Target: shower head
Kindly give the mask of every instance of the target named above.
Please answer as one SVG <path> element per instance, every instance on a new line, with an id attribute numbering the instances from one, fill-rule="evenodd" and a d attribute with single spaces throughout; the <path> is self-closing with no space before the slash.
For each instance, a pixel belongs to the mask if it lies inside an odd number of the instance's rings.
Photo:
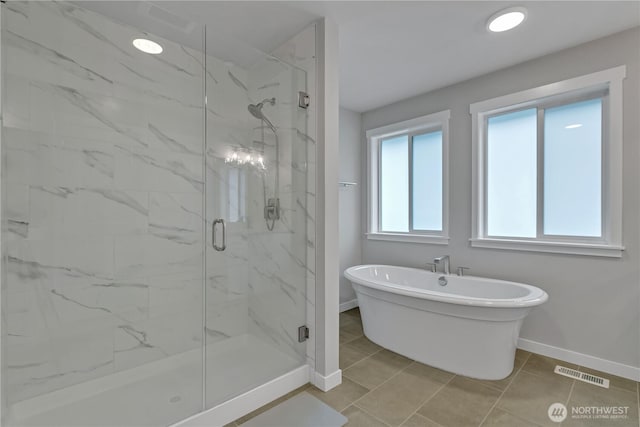
<path id="1" fill-rule="evenodd" d="M 264 114 L 262 111 L 262 109 L 265 103 L 268 103 L 275 106 L 276 98 L 267 98 L 257 104 L 248 104 L 248 110 L 251 114 L 251 115 L 260 120 L 264 121 L 273 132 L 276 133 L 276 128 Z"/>

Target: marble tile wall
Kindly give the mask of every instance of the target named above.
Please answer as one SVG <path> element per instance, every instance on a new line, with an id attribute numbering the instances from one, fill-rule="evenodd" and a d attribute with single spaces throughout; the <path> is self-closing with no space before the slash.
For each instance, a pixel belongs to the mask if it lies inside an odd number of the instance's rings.
<path id="1" fill-rule="evenodd" d="M 249 223 L 249 331 L 274 345 L 299 365 L 305 362 L 305 344 L 298 343 L 297 328 L 306 323 L 305 313 L 306 243 L 306 203 L 305 199 L 306 183 L 306 164 L 307 144 L 297 134 L 306 134 L 306 111 L 297 106 L 298 91 L 306 89 L 306 73 L 275 58 L 269 58 L 249 69 L 250 93 L 255 100 L 276 97 L 276 104 L 272 107 L 268 105 L 263 109 L 264 113 L 277 128 L 279 143 L 279 162 L 275 163 L 275 137 L 270 130 L 265 131 L 265 153 L 267 161 L 267 168 L 264 175 L 267 198 L 274 196 L 275 172 L 277 166 L 279 173 L 279 195 L 281 210 L 281 219 L 276 222 L 273 231 L 268 231 L 263 217 L 262 207 L 264 198 L 261 178 L 250 181 L 252 193 L 257 203 L 251 203 L 251 219 Z M 254 138 L 261 142 L 262 129 L 255 129 Z M 256 126 L 261 123 L 256 119 Z"/>
<path id="2" fill-rule="evenodd" d="M 7 168 L 3 172 L 7 262 L 6 299 L 8 398 L 11 403 L 198 348 L 202 345 L 202 280 L 206 287 L 205 337 L 207 345 L 250 332 L 303 363 L 305 350 L 313 362 L 313 341 L 297 344 L 297 327 L 306 321 L 313 328 L 315 208 L 315 109 L 301 110 L 296 107 L 297 90 L 315 91 L 315 29 L 307 30 L 275 52 L 284 62 L 268 57 L 245 70 L 207 55 L 207 142 L 203 149 L 202 53 L 154 36 L 166 49 L 159 57 L 139 53 L 129 43 L 140 32 L 68 3 L 40 2 L 7 2 L 3 35 L 3 64 L 6 81 L 3 147 Z M 247 105 L 275 95 L 278 103 L 263 110 L 278 128 L 281 214 L 274 231 L 267 231 L 263 216 L 264 194 L 274 194 L 275 137 L 266 130 L 263 138 L 259 121 L 248 114 Z M 262 153 L 267 170 L 229 165 L 225 160 L 233 151 Z M 227 221 L 227 251 L 211 251 L 211 222 L 218 217 Z"/>
<path id="3" fill-rule="evenodd" d="M 305 147 L 306 173 L 304 184 L 305 188 L 304 195 L 296 199 L 296 206 L 300 207 L 300 215 L 304 214 L 306 232 L 305 239 L 306 251 L 305 273 L 306 323 L 311 330 L 311 339 L 306 342 L 306 352 L 307 364 L 313 369 L 315 365 L 315 346 L 314 333 L 315 329 L 316 255 L 316 150 L 317 123 L 316 50 L 316 27 L 314 23 L 286 42 L 272 53 L 276 57 L 306 72 L 306 92 L 310 95 L 311 101 L 309 108 L 305 112 L 305 121 L 298 120 L 294 136 L 300 145 Z M 302 161 L 297 167 L 293 166 L 296 171 L 302 167 Z M 301 126 L 302 124 L 306 125 L 306 130 Z"/>
<path id="4" fill-rule="evenodd" d="M 203 132 L 202 53 L 153 36 L 165 49 L 160 57 L 143 54 L 132 47 L 130 41 L 141 33 L 65 2 L 10 2 L 4 7 L 3 60 L 6 86 L 3 147 L 7 167 L 3 174 L 7 220 L 6 342 L 8 399 L 11 403 L 200 347 L 202 343 L 202 289 L 204 254 L 203 227 Z M 217 100 L 209 108 L 210 115 L 225 113 L 217 119 L 230 127 L 246 124 L 246 91 L 236 82 L 247 77 L 242 69 L 232 70 L 214 58 L 208 58 L 208 83 Z M 226 287 L 220 293 L 233 294 Z M 215 285 L 215 275 L 208 280 Z"/>

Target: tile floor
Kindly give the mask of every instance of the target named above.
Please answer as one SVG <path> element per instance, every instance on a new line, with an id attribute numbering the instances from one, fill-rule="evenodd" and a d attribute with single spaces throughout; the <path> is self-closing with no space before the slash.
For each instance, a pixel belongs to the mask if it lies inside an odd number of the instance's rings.
<path id="1" fill-rule="evenodd" d="M 603 426 L 624 427 L 639 427 L 639 383 L 523 351 L 517 351 L 514 371 L 508 378 L 498 381 L 483 381 L 455 375 L 411 360 L 380 347 L 364 337 L 358 308 L 340 314 L 340 367 L 343 372 L 343 381 L 341 385 L 326 393 L 308 385 L 300 388 L 229 425 L 238 426 L 262 412 L 304 390 L 320 399 L 347 417 L 349 427 L 387 427 L 392 426 L 415 427 L 464 427 L 468 426 L 499 427 L 571 426 L 599 427 Z M 564 403 L 568 408 L 592 406 L 619 406 L 628 407 L 627 419 L 575 419 L 570 416 L 561 424 L 552 422 L 547 414 L 548 407 L 555 402 Z M 554 374 L 555 363 L 609 378 L 612 386 L 606 389 Z"/>

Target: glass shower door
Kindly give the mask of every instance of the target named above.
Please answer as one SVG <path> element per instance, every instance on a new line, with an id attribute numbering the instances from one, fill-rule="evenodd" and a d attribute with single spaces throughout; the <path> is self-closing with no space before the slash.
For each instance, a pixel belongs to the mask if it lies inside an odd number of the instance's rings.
<path id="1" fill-rule="evenodd" d="M 2 127 L 3 287 L 3 396 L 7 406 L 3 413 L 7 425 L 114 426 L 168 425 L 202 410 L 202 356 L 204 231 L 203 226 L 204 151 L 202 46 L 185 47 L 66 2 L 8 2 L 2 4 Z M 137 51 L 131 43 L 136 38 L 150 38 L 164 47 L 160 56 Z"/>
<path id="2" fill-rule="evenodd" d="M 286 373 L 306 363 L 306 343 L 297 336 L 306 319 L 307 242 L 307 168 L 306 111 L 298 106 L 299 91 L 306 91 L 306 73 L 273 57 L 263 56 L 246 68 L 207 55 L 206 217 L 207 221 L 206 274 L 206 364 L 206 406 L 211 407 Z"/>

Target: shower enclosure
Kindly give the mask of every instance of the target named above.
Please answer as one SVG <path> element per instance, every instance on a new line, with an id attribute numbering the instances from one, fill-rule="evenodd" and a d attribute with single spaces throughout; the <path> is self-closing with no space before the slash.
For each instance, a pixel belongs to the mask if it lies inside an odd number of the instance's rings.
<path id="1" fill-rule="evenodd" d="M 2 5 L 2 258 L 2 425 L 19 426 L 167 426 L 220 404 L 307 363 L 306 323 L 308 286 L 314 287 L 308 252 L 313 243 L 313 215 L 308 207 L 316 176 L 307 169 L 315 148 L 306 128 L 314 118 L 297 101 L 309 90 L 306 71 L 279 58 L 256 51 L 240 59 L 215 56 L 208 47 L 207 28 L 188 22 L 189 43 L 178 43 L 67 2 L 9 2 Z M 131 43 L 136 38 L 152 39 L 164 48 L 156 56 L 138 51 Z M 164 16 L 157 6 L 140 2 L 138 10 L 151 16 Z"/>

